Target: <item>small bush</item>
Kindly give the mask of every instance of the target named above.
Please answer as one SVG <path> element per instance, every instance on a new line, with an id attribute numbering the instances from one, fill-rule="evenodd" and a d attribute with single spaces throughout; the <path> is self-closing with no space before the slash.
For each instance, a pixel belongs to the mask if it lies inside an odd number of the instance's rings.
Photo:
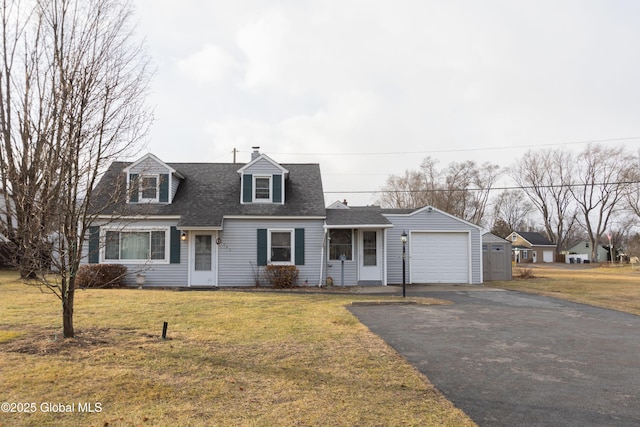
<path id="1" fill-rule="evenodd" d="M 126 266 L 115 264 L 93 264 L 89 265 L 81 265 L 77 273 L 75 282 L 76 287 L 85 288 L 116 288 L 124 286 L 124 280 L 127 270 Z"/>
<path id="2" fill-rule="evenodd" d="M 298 269 L 292 265 L 274 265 L 270 264 L 265 267 L 265 277 L 269 282 L 273 288 L 279 289 L 286 288 L 295 288 L 298 277 Z"/>
<path id="3" fill-rule="evenodd" d="M 517 277 L 523 279 L 529 279 L 536 278 L 534 274 L 533 269 L 527 268 L 523 268 L 518 270 Z"/>

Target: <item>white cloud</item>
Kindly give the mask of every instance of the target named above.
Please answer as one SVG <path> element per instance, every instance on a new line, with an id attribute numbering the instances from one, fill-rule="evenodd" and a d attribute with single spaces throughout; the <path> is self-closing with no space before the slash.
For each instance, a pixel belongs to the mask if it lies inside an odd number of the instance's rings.
<path id="1" fill-rule="evenodd" d="M 275 8 L 268 11 L 258 19 L 239 28 L 237 32 L 237 44 L 246 56 L 247 64 L 245 71 L 245 85 L 250 88 L 262 85 L 270 85 L 281 86 L 283 75 L 283 57 L 286 53 L 285 40 L 289 32 L 289 27 L 287 19 L 283 11 L 279 8 Z"/>
<path id="2" fill-rule="evenodd" d="M 265 153 L 331 153 L 335 156 L 273 155 L 282 162 L 319 161 L 325 174 L 325 188 L 355 188 L 374 190 L 381 186 L 388 173 L 400 173 L 407 168 L 415 168 L 427 154 L 349 157 L 339 153 L 435 151 L 442 164 L 460 160 L 494 161 L 506 166 L 524 149 L 442 152 L 445 148 L 458 150 L 640 136 L 640 52 L 639 3 L 598 0 L 579 2 L 489 0 L 481 3 L 474 0 L 398 0 L 394 2 L 374 0 L 306 0 L 286 1 L 240 0 L 232 2 L 188 0 L 176 10 L 174 1 L 137 0 L 147 21 L 154 59 L 162 65 L 154 89 L 159 120 L 154 128 L 150 146 L 161 146 L 181 161 L 219 159 L 235 148 L 248 152 L 252 145 L 260 145 Z M 331 181 L 332 174 L 359 173 L 363 177 L 341 175 L 343 183 Z"/>
<path id="3" fill-rule="evenodd" d="M 180 72 L 187 76 L 199 84 L 216 83 L 221 82 L 230 77 L 237 71 L 239 65 L 235 59 L 227 52 L 218 46 L 206 44 L 200 50 L 182 59 L 176 59 L 176 65 Z"/>

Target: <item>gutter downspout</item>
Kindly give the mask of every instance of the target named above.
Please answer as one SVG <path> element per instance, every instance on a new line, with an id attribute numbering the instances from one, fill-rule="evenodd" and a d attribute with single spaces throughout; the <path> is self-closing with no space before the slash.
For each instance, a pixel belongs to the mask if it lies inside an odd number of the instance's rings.
<path id="1" fill-rule="evenodd" d="M 326 221 L 324 225 L 323 224 L 324 233 L 322 242 L 320 266 L 320 273 L 318 287 L 322 287 L 323 279 L 323 267 L 325 262 L 325 258 L 324 253 L 327 236 L 327 234 Z"/>

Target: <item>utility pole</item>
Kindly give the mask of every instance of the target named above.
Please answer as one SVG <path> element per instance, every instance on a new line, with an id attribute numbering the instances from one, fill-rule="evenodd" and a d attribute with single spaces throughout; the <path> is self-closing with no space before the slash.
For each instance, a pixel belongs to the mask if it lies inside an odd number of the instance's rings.
<path id="1" fill-rule="evenodd" d="M 237 149 L 235 148 L 234 147 L 232 152 L 233 154 L 233 162 L 235 165 L 236 161 L 236 157 Z"/>

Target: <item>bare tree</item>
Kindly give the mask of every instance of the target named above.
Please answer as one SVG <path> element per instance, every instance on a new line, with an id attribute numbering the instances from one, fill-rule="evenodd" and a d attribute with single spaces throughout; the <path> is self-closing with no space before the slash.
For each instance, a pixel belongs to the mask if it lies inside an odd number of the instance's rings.
<path id="1" fill-rule="evenodd" d="M 104 206 L 95 205 L 94 185 L 112 160 L 135 149 L 145 134 L 151 118 L 144 104 L 150 76 L 142 44 L 133 42 L 132 5 L 128 1 L 110 0 L 40 0 L 25 2 L 4 0 L 2 4 L 2 42 L 0 54 L 0 131 L 2 138 L 0 174 L 5 191 L 7 210 L 5 227 L 16 248 L 18 262 L 22 277 L 30 283 L 46 288 L 58 297 L 62 304 L 63 336 L 74 337 L 73 314 L 76 274 L 83 255 L 83 248 L 89 225 Z"/>
<path id="2" fill-rule="evenodd" d="M 440 179 L 433 184 L 433 206 L 475 224 L 481 224 L 484 219 L 490 191 L 499 175 L 499 166 L 488 163 L 479 166 L 474 161 L 451 162 L 446 169 L 440 173 Z"/>
<path id="3" fill-rule="evenodd" d="M 606 147 L 590 144 L 578 157 L 578 163 L 576 175 L 579 185 L 569 187 L 577 204 L 580 215 L 580 221 L 586 232 L 591 245 L 593 261 L 597 259 L 597 245 L 613 219 L 615 213 L 623 208 L 622 202 L 631 189 L 634 173 L 634 157 L 625 153 L 622 147 Z"/>
<path id="4" fill-rule="evenodd" d="M 383 188 L 383 192 L 378 198 L 377 203 L 385 207 L 402 208 L 416 208 L 431 204 L 429 197 L 433 194 L 426 190 L 423 177 L 419 171 L 406 170 L 403 176 L 393 175 L 388 177 Z"/>
<path id="5" fill-rule="evenodd" d="M 498 195 L 494 204 L 494 216 L 496 224 L 502 223 L 501 232 L 505 229 L 509 230 L 503 237 L 507 236 L 513 231 L 524 229 L 527 217 L 534 209 L 532 204 L 527 199 L 525 193 L 520 190 L 505 190 Z"/>
<path id="6" fill-rule="evenodd" d="M 565 246 L 567 237 L 575 225 L 575 215 L 573 211 L 570 189 L 571 179 L 573 172 L 573 159 L 570 153 L 559 150 L 528 151 L 510 170 L 511 176 L 528 197 L 532 204 L 542 216 L 545 233 L 550 240 L 557 244 L 557 252 Z"/>
<path id="7" fill-rule="evenodd" d="M 388 179 L 377 202 L 386 207 L 397 208 L 415 208 L 430 205 L 475 224 L 481 224 L 484 219 L 490 192 L 499 175 L 499 166 L 488 163 L 478 166 L 474 161 L 469 161 L 458 163 L 452 161 L 444 171 L 438 171 L 436 167 L 437 161 L 429 157 L 423 161 L 419 170 L 406 170 L 404 176 L 391 175 Z"/>
<path id="8" fill-rule="evenodd" d="M 630 191 L 627 192 L 626 197 L 627 205 L 630 211 L 636 216 L 640 217 L 640 149 L 636 154 L 634 160 L 635 166 L 631 168 L 629 177 L 630 181 Z"/>

